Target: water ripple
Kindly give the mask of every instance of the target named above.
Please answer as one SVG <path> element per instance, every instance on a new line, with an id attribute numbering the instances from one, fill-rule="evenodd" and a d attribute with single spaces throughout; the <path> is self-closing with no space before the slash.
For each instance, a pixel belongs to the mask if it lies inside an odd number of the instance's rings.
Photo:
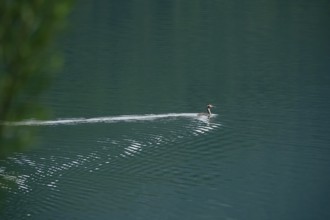
<path id="1" fill-rule="evenodd" d="M 104 130 L 95 137 L 88 135 L 75 143 L 83 146 L 83 148 L 72 149 L 64 140 L 59 139 L 57 148 L 40 148 L 37 154 L 21 153 L 10 157 L 2 163 L 1 176 L 18 185 L 18 190 L 14 189 L 10 184 L 1 187 L 14 194 L 21 193 L 39 196 L 48 194 L 35 212 L 54 212 L 65 204 L 69 207 L 73 205 L 69 197 L 81 201 L 88 200 L 97 194 L 100 188 L 104 188 L 105 184 L 111 185 L 107 195 L 103 195 L 105 200 L 111 201 L 112 206 L 116 207 L 119 200 L 133 200 L 135 196 L 129 192 L 139 186 L 133 184 L 134 182 L 159 181 L 166 179 L 172 179 L 168 183 L 176 186 L 177 193 L 183 193 L 187 187 L 196 185 L 200 181 L 208 181 L 214 177 L 214 173 L 192 173 L 188 170 L 194 167 L 198 170 L 198 165 L 191 162 L 202 151 L 204 146 L 212 144 L 212 139 L 208 140 L 206 136 L 218 130 L 221 126 L 214 118 L 207 120 L 198 118 L 195 114 L 186 113 L 182 114 L 146 115 L 140 116 L 100 118 L 72 121 L 62 121 L 26 122 L 15 125 L 55 125 L 77 123 L 88 123 L 124 121 L 145 121 L 141 123 L 135 123 L 129 127 L 123 125 L 126 129 L 120 129 L 114 134 L 106 132 L 108 128 Z M 209 152 L 205 150 L 205 154 L 212 155 L 215 151 Z M 116 193 L 121 193 L 124 198 L 118 198 Z M 199 150 L 194 149 L 189 146 L 198 146 Z M 19 172 L 10 171 L 18 167 Z M 104 179 L 100 182 L 94 182 L 99 178 Z M 49 127 L 49 129 L 56 129 L 56 127 Z M 149 120 L 155 121 L 149 124 Z M 87 127 L 86 132 L 91 128 Z M 9 201 L 15 198 L 11 197 Z M 113 197 L 109 200 L 109 196 Z"/>

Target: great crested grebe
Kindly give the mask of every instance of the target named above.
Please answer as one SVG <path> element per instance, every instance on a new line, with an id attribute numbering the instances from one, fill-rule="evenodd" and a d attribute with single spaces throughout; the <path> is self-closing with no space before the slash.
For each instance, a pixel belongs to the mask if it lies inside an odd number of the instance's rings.
<path id="1" fill-rule="evenodd" d="M 208 116 L 206 117 L 210 118 L 212 114 L 211 112 L 211 108 L 216 107 L 210 104 L 208 104 L 207 107 L 207 112 L 205 113 L 206 112 L 202 113 L 198 113 L 198 116 Z"/>

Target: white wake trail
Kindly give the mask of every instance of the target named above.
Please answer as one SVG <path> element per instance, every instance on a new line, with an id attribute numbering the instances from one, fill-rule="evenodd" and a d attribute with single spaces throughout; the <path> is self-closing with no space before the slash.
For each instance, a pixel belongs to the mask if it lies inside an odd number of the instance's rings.
<path id="1" fill-rule="evenodd" d="M 3 123 L 4 125 L 9 126 L 44 126 L 67 125 L 81 124 L 94 123 L 110 123 L 121 122 L 142 121 L 153 120 L 167 118 L 175 118 L 179 117 L 192 118 L 199 118 L 196 113 L 169 113 L 167 114 L 157 114 L 135 115 L 126 115 L 106 117 L 84 118 L 78 118 L 62 119 L 42 121 L 43 120 L 36 120 L 32 119 L 19 122 L 7 122 Z M 213 117 L 217 115 L 212 115 L 212 117 Z"/>

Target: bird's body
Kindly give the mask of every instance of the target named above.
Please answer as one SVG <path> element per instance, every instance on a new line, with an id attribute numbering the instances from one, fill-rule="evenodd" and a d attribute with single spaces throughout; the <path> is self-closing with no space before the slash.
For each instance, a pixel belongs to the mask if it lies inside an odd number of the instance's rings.
<path id="1" fill-rule="evenodd" d="M 211 112 L 211 108 L 215 107 L 214 106 L 210 104 L 208 104 L 207 107 L 207 112 L 199 113 L 198 112 L 198 116 L 208 116 L 206 117 L 210 118 L 212 114 Z"/>

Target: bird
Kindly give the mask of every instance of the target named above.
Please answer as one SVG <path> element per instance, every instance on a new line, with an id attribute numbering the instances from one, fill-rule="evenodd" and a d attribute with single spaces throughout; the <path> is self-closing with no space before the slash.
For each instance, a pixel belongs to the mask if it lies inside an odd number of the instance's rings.
<path id="1" fill-rule="evenodd" d="M 206 117 L 210 118 L 212 114 L 211 112 L 211 108 L 216 107 L 210 104 L 208 104 L 207 107 L 207 112 L 199 113 L 198 112 L 198 116 L 208 116 Z"/>

